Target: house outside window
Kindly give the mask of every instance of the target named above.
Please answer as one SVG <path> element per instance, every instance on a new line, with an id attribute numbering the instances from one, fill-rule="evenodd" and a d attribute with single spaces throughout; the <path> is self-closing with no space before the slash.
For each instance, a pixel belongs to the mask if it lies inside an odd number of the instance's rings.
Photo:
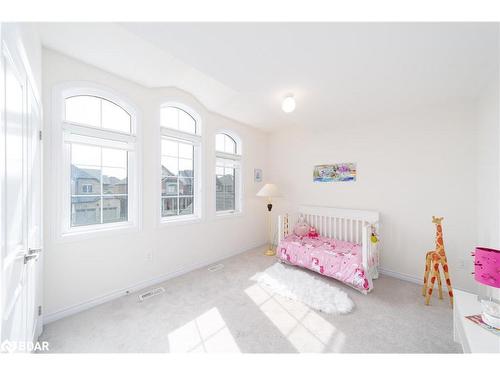
<path id="1" fill-rule="evenodd" d="M 81 183 L 77 184 L 80 186 L 80 185 L 82 186 L 81 191 L 81 193 L 92 193 L 93 189 L 93 184 L 79 184 Z M 78 188 L 77 190 L 79 190 Z"/>

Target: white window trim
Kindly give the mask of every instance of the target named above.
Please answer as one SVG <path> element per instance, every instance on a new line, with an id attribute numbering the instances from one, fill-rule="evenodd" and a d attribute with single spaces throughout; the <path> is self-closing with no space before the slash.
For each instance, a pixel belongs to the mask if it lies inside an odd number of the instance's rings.
<path id="1" fill-rule="evenodd" d="M 215 215 L 216 219 L 232 218 L 244 215 L 244 205 L 243 168 L 242 145 L 240 137 L 230 129 L 219 129 L 215 132 L 214 139 L 214 146 L 215 144 L 215 138 L 217 134 L 226 134 L 232 138 L 236 143 L 236 153 L 234 154 L 215 150 L 215 157 L 212 176 L 215 177 L 216 175 L 217 159 L 219 158 L 232 160 L 236 162 L 238 166 L 235 171 L 235 183 L 236 187 L 235 192 L 235 209 L 231 210 L 217 211 L 216 201 L 214 207 Z M 216 186 L 214 187 L 214 199 L 216 200 Z M 216 184 L 215 178 L 213 180 L 215 184 Z"/>
<path id="2" fill-rule="evenodd" d="M 201 119 L 197 112 L 184 104 L 177 102 L 166 102 L 161 104 L 160 108 L 171 106 L 176 107 L 186 112 L 194 118 L 196 122 L 196 134 L 183 131 L 167 127 L 161 126 L 161 118 L 159 118 L 158 126 L 159 130 L 159 136 L 157 157 L 158 163 L 156 183 L 157 188 L 156 211 L 158 227 L 196 223 L 202 221 L 204 211 L 202 206 L 204 202 L 203 191 L 203 172 L 204 166 L 202 154 L 203 150 L 202 125 Z M 193 189 L 194 213 L 190 215 L 180 215 L 176 216 L 162 217 L 161 213 L 162 209 L 162 201 L 161 180 L 162 176 L 161 155 L 161 140 L 164 138 L 172 138 L 181 141 L 186 141 L 193 144 L 194 150 L 193 160 L 194 164 L 194 184 Z"/>
<path id="3" fill-rule="evenodd" d="M 55 187 L 52 192 L 52 201 L 56 203 L 56 208 L 52 222 L 56 224 L 51 231 L 55 242 L 63 242 L 96 237 L 104 235 L 141 230 L 141 211 L 142 183 L 138 172 L 142 156 L 140 138 L 139 118 L 137 109 L 111 89 L 89 82 L 68 82 L 55 86 L 52 93 L 52 116 L 51 139 L 54 146 L 52 155 L 53 169 L 50 180 L 54 182 Z M 89 144 L 83 140 L 87 137 L 92 137 L 92 143 L 105 147 L 124 149 L 128 151 L 128 220 L 124 222 L 108 223 L 71 227 L 70 149 L 69 141 L 79 144 L 79 137 L 82 143 Z M 100 97 L 118 105 L 131 115 L 131 134 L 112 130 L 107 130 L 65 121 L 65 112 L 64 99 L 70 97 L 79 95 L 87 95 Z"/>

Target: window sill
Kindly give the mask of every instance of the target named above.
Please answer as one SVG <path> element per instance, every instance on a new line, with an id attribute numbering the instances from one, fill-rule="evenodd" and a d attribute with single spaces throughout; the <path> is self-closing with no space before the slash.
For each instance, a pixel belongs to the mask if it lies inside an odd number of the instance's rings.
<path id="1" fill-rule="evenodd" d="M 177 217 L 169 217 L 165 218 L 165 217 L 160 218 L 159 225 L 161 227 L 173 226 L 180 225 L 193 224 L 198 223 L 202 221 L 201 217 L 197 215 L 185 215 L 187 216 Z"/>
<path id="2" fill-rule="evenodd" d="M 58 242 L 67 242 L 83 240 L 112 235 L 123 234 L 134 232 L 138 231 L 139 227 L 136 223 L 128 221 L 130 222 L 113 223 L 91 226 L 83 226 L 70 229 L 71 230 L 63 231 L 58 237 Z"/>
<path id="3" fill-rule="evenodd" d="M 222 212 L 216 212 L 215 219 L 216 220 L 230 219 L 231 218 L 240 217 L 244 215 L 245 214 L 241 211 L 226 211 Z"/>

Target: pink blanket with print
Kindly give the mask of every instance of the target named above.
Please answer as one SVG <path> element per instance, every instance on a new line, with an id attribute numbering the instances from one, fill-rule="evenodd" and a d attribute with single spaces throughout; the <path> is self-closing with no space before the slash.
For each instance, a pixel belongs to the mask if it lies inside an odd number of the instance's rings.
<path id="1" fill-rule="evenodd" d="M 291 234 L 282 240 L 278 245 L 277 256 L 283 261 L 289 264 L 307 268 L 326 276 L 332 277 L 357 289 L 366 293 L 372 289 L 372 280 L 367 274 L 362 265 L 362 250 L 359 244 L 342 241 L 320 236 L 315 238 L 301 237 Z"/>

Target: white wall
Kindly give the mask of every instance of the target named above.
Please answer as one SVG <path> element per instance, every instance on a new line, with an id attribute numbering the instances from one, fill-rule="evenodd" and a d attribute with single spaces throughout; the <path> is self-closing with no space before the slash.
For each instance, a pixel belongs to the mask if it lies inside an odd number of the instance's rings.
<path id="1" fill-rule="evenodd" d="M 478 147 L 478 168 L 477 173 L 478 187 L 477 194 L 478 200 L 477 213 L 478 235 L 478 245 L 489 247 L 500 248 L 500 224 L 499 220 L 500 210 L 499 197 L 500 191 L 500 166 L 499 161 L 500 157 L 499 148 L 500 127 L 499 108 L 499 91 L 498 77 L 496 77 L 484 91 L 478 101 L 477 121 L 478 129 L 477 135 Z"/>
<path id="2" fill-rule="evenodd" d="M 305 204 L 376 210 L 381 213 L 381 268 L 419 279 L 423 277 L 426 252 L 435 248 L 435 227 L 431 222 L 432 215 L 443 216 L 444 240 L 451 271 L 452 282 L 459 288 L 473 289 L 474 283 L 470 274 L 472 263 L 469 254 L 476 242 L 476 182 L 477 156 L 475 118 L 475 106 L 460 103 L 436 108 L 427 108 L 404 115 L 396 115 L 382 119 L 350 124 L 332 123 L 330 130 L 315 130 L 306 128 L 308 124 L 297 130 L 283 130 L 272 134 L 270 138 L 271 179 L 283 190 L 284 197 L 275 205 L 277 213 L 292 209 L 299 204 Z M 337 162 L 357 162 L 357 182 L 331 183 L 313 183 L 313 165 Z M 466 261 L 466 269 L 459 269 L 460 260 Z"/>
<path id="3" fill-rule="evenodd" d="M 490 84 L 485 89 L 479 99 L 477 105 L 477 122 L 478 128 L 477 139 L 478 143 L 477 200 L 477 245 L 487 247 L 500 248 L 500 150 L 499 146 L 500 138 L 500 113 L 499 76 L 497 71 L 496 76 L 492 77 Z M 496 289 L 496 298 L 500 299 L 500 289 Z"/>
<path id="4" fill-rule="evenodd" d="M 142 204 L 142 231 L 117 235 L 110 232 L 109 236 L 61 243 L 54 235 L 55 222 L 50 208 L 55 206 L 56 197 L 51 191 L 51 185 L 55 178 L 50 167 L 51 151 L 61 145 L 51 143 L 50 126 L 46 126 L 45 137 L 45 223 L 45 311 L 49 316 L 68 308 L 163 275 L 167 275 L 262 245 L 266 242 L 265 203 L 254 196 L 262 184 L 253 182 L 253 168 L 263 168 L 267 173 L 267 136 L 263 132 L 209 112 L 189 94 L 176 89 L 148 89 L 50 50 L 43 50 L 43 75 L 45 123 L 51 124 L 51 90 L 56 84 L 66 81 L 92 81 L 106 86 L 119 93 L 140 109 L 143 152 L 140 170 L 143 183 Z M 205 144 L 203 152 L 206 162 L 204 184 L 206 218 L 201 223 L 163 227 L 158 227 L 156 219 L 158 148 L 159 105 L 166 100 L 175 100 L 187 104 L 199 113 L 202 119 Z M 218 219 L 214 217 L 215 177 L 211 174 L 214 169 L 214 141 L 215 133 L 218 128 L 231 129 L 239 135 L 243 143 L 244 214 L 230 219 Z M 153 251 L 153 260 L 147 260 L 148 251 Z"/>

